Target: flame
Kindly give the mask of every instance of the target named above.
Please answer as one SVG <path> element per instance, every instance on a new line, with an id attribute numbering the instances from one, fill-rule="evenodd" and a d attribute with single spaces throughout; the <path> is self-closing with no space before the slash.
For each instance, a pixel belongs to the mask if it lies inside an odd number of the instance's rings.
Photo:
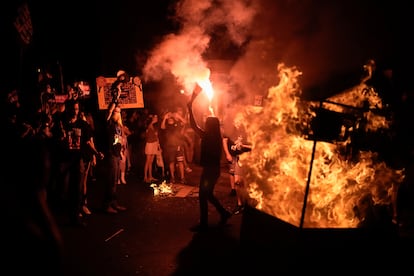
<path id="1" fill-rule="evenodd" d="M 212 106 L 212 100 L 214 96 L 214 91 L 211 83 L 209 79 L 205 79 L 205 80 L 198 81 L 198 83 L 197 83 L 202 89 L 202 90 L 206 95 L 209 101 L 209 104 L 208 109 L 210 113 L 211 116 L 215 116 L 214 110 Z"/>
<path id="2" fill-rule="evenodd" d="M 240 160 L 244 164 L 247 187 L 252 206 L 294 225 L 299 225 L 303 215 L 304 227 L 331 228 L 349 228 L 358 227 L 365 218 L 366 203 L 389 205 L 393 203 L 393 196 L 404 177 L 403 170 L 394 170 L 378 159 L 378 154 L 371 151 L 359 151 L 354 160 L 344 157 L 344 152 L 351 140 L 345 139 L 333 142 L 315 141 L 304 134 L 308 121 L 316 115 L 313 107 L 319 103 L 302 103 L 299 97 L 301 93 L 297 78 L 302 74 L 295 67 L 291 68 L 279 63 L 279 84 L 269 89 L 267 97 L 262 107 L 248 107 L 240 110 L 238 115 L 245 119 L 239 121 L 247 131 L 249 140 L 254 148 L 249 154 L 241 155 Z M 381 108 L 381 102 L 375 92 L 362 85 L 353 88 L 345 93 L 329 99 L 345 105 L 331 105 L 331 110 L 342 111 L 348 107 L 344 104 L 350 102 L 354 104 L 352 108 L 366 106 L 370 107 L 361 113 L 366 121 L 365 127 L 369 130 L 376 130 L 389 126 L 386 118 L 379 116 L 372 116 L 373 109 Z M 342 126 L 340 135 L 355 130 L 355 126 Z M 309 183 L 309 192 L 305 199 L 306 188 Z M 307 210 L 302 214 L 304 205 Z"/>
<path id="3" fill-rule="evenodd" d="M 198 76 L 198 78 L 196 82 L 197 84 L 201 89 L 201 91 L 205 93 L 208 99 L 209 103 L 209 109 L 211 116 L 215 116 L 214 113 L 214 111 L 211 103 L 215 93 L 211 82 L 210 79 L 210 73 L 211 73 L 210 69 L 206 68 L 205 69 L 202 75 Z"/>
<path id="4" fill-rule="evenodd" d="M 203 80 L 198 82 L 198 83 L 202 89 L 206 94 L 206 95 L 209 100 L 209 102 L 211 102 L 214 95 L 214 91 L 211 83 L 210 80 L 206 79 L 208 80 Z"/>
<path id="5" fill-rule="evenodd" d="M 153 183 L 149 186 L 153 188 L 154 197 L 155 196 L 168 195 L 173 193 L 172 185 L 168 185 L 165 180 L 160 184 Z"/>

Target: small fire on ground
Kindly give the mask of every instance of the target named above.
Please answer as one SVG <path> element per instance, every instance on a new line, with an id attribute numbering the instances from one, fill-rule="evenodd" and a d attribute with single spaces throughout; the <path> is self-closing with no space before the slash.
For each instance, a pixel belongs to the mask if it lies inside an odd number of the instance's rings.
<path id="1" fill-rule="evenodd" d="M 168 183 L 164 180 L 161 184 L 153 183 L 149 186 L 153 188 L 153 192 L 154 196 L 159 197 L 197 197 L 198 195 L 198 191 L 197 187 L 190 186 L 182 184 L 176 184 Z"/>

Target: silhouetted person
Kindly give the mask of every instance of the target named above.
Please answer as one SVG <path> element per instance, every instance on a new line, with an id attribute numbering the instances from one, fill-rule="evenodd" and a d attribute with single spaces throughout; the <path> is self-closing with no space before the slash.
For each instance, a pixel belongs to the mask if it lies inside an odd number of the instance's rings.
<path id="1" fill-rule="evenodd" d="M 231 216 L 231 213 L 224 208 L 214 194 L 214 189 L 220 175 L 221 170 L 220 166 L 223 147 L 223 141 L 220 127 L 220 123 L 217 117 L 207 117 L 205 124 L 205 129 L 203 129 L 196 123 L 192 108 L 192 103 L 198 94 L 195 89 L 188 105 L 190 120 L 190 125 L 201 139 L 200 164 L 202 167 L 202 172 L 199 184 L 199 196 L 200 218 L 200 223 L 191 229 L 193 231 L 205 231 L 208 227 L 208 202 L 214 205 L 221 217 L 218 225 L 224 225 Z"/>
<path id="2" fill-rule="evenodd" d="M 1 121 L 2 128 L 6 135 L 3 136 L 3 151 L 4 161 L 0 175 L 0 181 L 3 185 L 4 205 L 2 232 L 3 238 L 2 248 L 4 257 L 2 269 L 13 275 L 27 275 L 31 274 L 48 275 L 61 275 L 62 249 L 62 238 L 56 222 L 47 203 L 46 187 L 48 183 L 50 174 L 50 155 L 48 122 L 44 121 L 38 132 L 35 131 L 36 127 L 28 124 L 22 115 L 19 104 L 9 102 L 6 107 L 2 106 L 1 111 Z"/>

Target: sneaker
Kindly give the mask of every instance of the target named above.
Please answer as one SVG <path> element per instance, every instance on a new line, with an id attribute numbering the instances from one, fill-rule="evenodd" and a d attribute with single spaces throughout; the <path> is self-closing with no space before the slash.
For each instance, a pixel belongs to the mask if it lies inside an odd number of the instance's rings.
<path id="1" fill-rule="evenodd" d="M 126 207 L 119 205 L 115 205 L 114 208 L 115 209 L 118 211 L 125 211 L 128 209 Z"/>
<path id="2" fill-rule="evenodd" d="M 118 213 L 117 209 L 116 209 L 111 206 L 110 206 L 106 209 L 106 213 L 111 214 L 117 214 Z"/>
<path id="3" fill-rule="evenodd" d="M 225 213 L 221 215 L 221 220 L 220 218 L 219 225 L 222 226 L 223 226 L 227 224 L 227 220 L 233 215 L 230 212 L 226 211 L 225 212 Z"/>
<path id="4" fill-rule="evenodd" d="M 91 215 L 92 213 L 91 212 L 86 205 L 83 205 L 82 208 L 82 212 L 86 215 Z"/>
<path id="5" fill-rule="evenodd" d="M 233 214 L 235 215 L 240 214 L 242 211 L 243 213 L 244 207 L 243 205 L 239 205 L 234 209 Z"/>
<path id="6" fill-rule="evenodd" d="M 236 196 L 236 190 L 235 189 L 231 189 L 230 196 Z"/>
<path id="7" fill-rule="evenodd" d="M 190 173 L 193 171 L 190 167 L 186 167 L 185 170 L 185 172 Z"/>

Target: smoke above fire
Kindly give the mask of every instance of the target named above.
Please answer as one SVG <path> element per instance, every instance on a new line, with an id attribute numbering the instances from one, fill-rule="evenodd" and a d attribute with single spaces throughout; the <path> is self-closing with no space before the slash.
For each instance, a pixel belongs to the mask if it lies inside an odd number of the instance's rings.
<path id="1" fill-rule="evenodd" d="M 176 32 L 168 34 L 151 50 L 143 69 L 143 76 L 146 81 L 162 79 L 165 75 L 172 74 L 179 85 L 183 86 L 188 93 L 192 91 L 195 80 L 204 74 L 209 69 L 209 61 L 219 59 L 231 60 L 230 69 L 226 72 L 241 95 L 264 94 L 277 80 L 276 67 L 279 62 L 298 67 L 303 73 L 300 82 L 304 90 L 304 96 L 312 98 L 340 93 L 359 72 L 360 66 L 369 59 L 381 60 L 387 57 L 390 52 L 391 37 L 388 19 L 383 7 L 376 1 L 342 1 L 338 3 L 329 1 L 255 0 L 183 0 L 175 2 L 173 20 L 178 27 Z"/>
<path id="2" fill-rule="evenodd" d="M 183 0 L 175 3 L 174 19 L 179 27 L 176 32 L 166 35 L 151 51 L 143 69 L 143 80 L 148 81 L 160 81 L 167 75 L 172 75 L 188 96 L 201 81 L 211 80 L 216 100 L 226 111 L 216 113 L 226 118 L 240 118 L 249 134 L 248 140 L 253 144 L 253 151 L 243 156 L 249 195 L 255 202 L 255 207 L 295 225 L 299 226 L 303 204 L 308 203 L 305 225 L 309 227 L 355 227 L 365 220 L 367 209 L 377 204 L 387 205 L 393 202 L 393 193 L 403 177 L 403 173 L 389 168 L 377 158 L 376 152 L 362 151 L 352 155 L 358 159 L 347 160 L 342 151 L 350 141 L 340 141 L 344 144 L 318 142 L 313 153 L 314 141 L 305 138 L 300 130 L 307 124 L 300 98 L 318 99 L 341 94 L 336 100 L 340 102 L 345 99 L 355 103 L 357 99 L 378 103 L 378 95 L 360 94 L 363 90 L 359 81 L 362 66 L 368 59 L 381 59 L 388 55 L 390 38 L 385 15 L 375 1 L 343 1 L 339 3 L 330 1 L 260 0 Z M 372 128 L 387 127 L 386 119 L 366 115 Z M 225 71 L 217 65 L 217 60 L 226 61 Z M 256 107 L 253 100 L 259 94 L 263 100 Z M 311 187 L 309 197 L 305 199 L 305 188 L 308 183 Z M 160 93 L 170 100 L 171 90 Z M 217 69 L 224 78 L 213 78 Z M 357 125 L 353 126 L 342 131 L 352 132 Z M 310 117 L 315 114 L 306 109 Z M 344 90 L 352 93 L 343 95 Z"/>
<path id="3" fill-rule="evenodd" d="M 174 20 L 178 21 L 181 27 L 177 33 L 166 35 L 162 41 L 152 50 L 143 70 L 144 80 L 160 80 L 167 74 L 171 74 L 175 77 L 177 82 L 184 87 L 187 92 L 191 92 L 197 80 L 204 79 L 210 70 L 207 62 L 204 56 L 213 43 L 220 43 L 220 41 L 212 41 L 213 32 L 220 28 L 225 28 L 224 36 L 219 39 L 228 41 L 239 46 L 246 42 L 249 32 L 248 30 L 252 24 L 253 18 L 256 13 L 256 8 L 246 1 L 208 1 L 184 0 L 177 3 L 175 7 L 176 12 Z"/>

